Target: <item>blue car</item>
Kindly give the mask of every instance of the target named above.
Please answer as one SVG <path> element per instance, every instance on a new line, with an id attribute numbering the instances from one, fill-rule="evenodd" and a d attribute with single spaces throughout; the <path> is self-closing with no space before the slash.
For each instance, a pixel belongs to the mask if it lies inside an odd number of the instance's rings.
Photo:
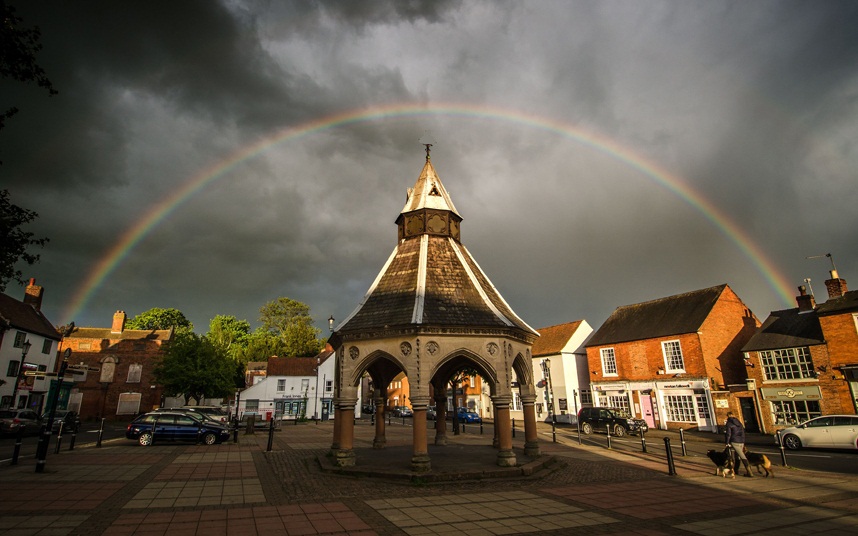
<path id="1" fill-rule="evenodd" d="M 157 411 L 145 414 L 137 418 L 128 425 L 125 438 L 137 440 L 140 445 L 147 446 L 156 441 L 186 441 L 210 445 L 222 442 L 230 437 L 230 431 L 228 427 L 212 420 L 190 413 Z"/>
<path id="2" fill-rule="evenodd" d="M 482 421 L 481 417 L 476 413 L 472 411 L 462 411 L 458 412 L 458 422 L 469 423 L 481 423 Z"/>

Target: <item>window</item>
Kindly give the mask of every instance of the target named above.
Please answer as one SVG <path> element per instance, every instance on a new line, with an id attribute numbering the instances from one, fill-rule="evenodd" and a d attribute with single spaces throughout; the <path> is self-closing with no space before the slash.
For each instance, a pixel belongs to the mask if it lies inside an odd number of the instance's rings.
<path id="1" fill-rule="evenodd" d="M 310 380 L 308 379 L 302 379 L 301 382 L 301 392 L 305 394 L 308 393 Z"/>
<path id="2" fill-rule="evenodd" d="M 333 386 L 333 381 L 331 380 L 326 380 L 325 383 L 325 392 L 332 392 Z"/>
<path id="3" fill-rule="evenodd" d="M 770 402 L 773 421 L 779 425 L 795 425 L 806 421 L 814 417 L 819 417 L 821 413 L 819 401 L 805 400 L 796 400 L 792 401 L 774 401 Z"/>
<path id="4" fill-rule="evenodd" d="M 16 360 L 10 360 L 7 371 L 6 375 L 9 377 L 17 377 L 20 365 L 20 361 Z"/>
<path id="5" fill-rule="evenodd" d="M 45 339 L 43 342 L 42 353 L 45 354 L 49 354 L 51 353 L 52 343 L 52 342 L 54 342 L 49 339 Z"/>
<path id="6" fill-rule="evenodd" d="M 115 370 L 116 363 L 116 359 L 112 356 L 107 356 L 102 362 L 100 378 L 100 382 L 104 383 L 108 383 L 113 382 Z"/>
<path id="7" fill-rule="evenodd" d="M 664 399 L 666 414 L 666 420 L 672 422 L 697 422 L 697 419 L 693 396 L 689 395 L 665 395 Z"/>
<path id="8" fill-rule="evenodd" d="M 765 351 L 760 351 L 759 353 L 763 368 L 764 375 L 767 380 L 782 380 L 804 378 L 815 378 L 816 376 L 808 347 L 802 347 L 800 348 L 794 348 Z"/>
<path id="9" fill-rule="evenodd" d="M 522 406 L 521 402 L 520 393 L 514 390 L 513 395 L 512 403 L 510 409 L 512 411 L 522 411 Z"/>
<path id="10" fill-rule="evenodd" d="M 673 341 L 662 341 L 662 347 L 665 366 L 667 372 L 685 372 L 684 362 L 679 341 L 677 339 Z"/>
<path id="11" fill-rule="evenodd" d="M 284 392 L 285 390 L 286 384 L 286 380 L 284 379 L 278 379 L 277 382 L 277 389 L 276 387 L 277 392 Z"/>
<path id="12" fill-rule="evenodd" d="M 119 400 L 116 415 L 135 415 L 139 413 L 141 397 L 141 393 L 121 393 L 119 396 Z"/>
<path id="13" fill-rule="evenodd" d="M 127 383 L 140 383 L 141 379 L 142 371 L 142 364 L 131 364 L 128 370 Z"/>
<path id="14" fill-rule="evenodd" d="M 582 389 L 580 392 L 580 401 L 582 405 L 587 404 L 592 406 L 593 401 L 592 396 L 592 392 L 588 389 Z"/>
<path id="15" fill-rule="evenodd" d="M 617 369 L 614 348 L 604 348 L 600 349 L 601 359 L 603 375 L 608 376 L 617 376 Z"/>
<path id="16" fill-rule="evenodd" d="M 18 348 L 23 348 L 26 338 L 26 334 L 25 332 L 17 331 L 15 337 L 13 347 Z"/>
<path id="17" fill-rule="evenodd" d="M 621 409 L 630 414 L 630 409 L 629 400 L 627 396 L 621 395 L 607 395 L 607 406 Z"/>
<path id="18" fill-rule="evenodd" d="M 470 388 L 474 388 L 475 386 L 475 378 L 472 376 L 470 376 L 469 379 L 469 384 Z"/>
<path id="19" fill-rule="evenodd" d="M 711 415 L 707 398 L 705 394 L 696 394 L 695 397 L 697 405 L 698 411 L 698 418 L 705 421 L 710 419 Z"/>
<path id="20" fill-rule="evenodd" d="M 256 412 L 259 408 L 259 400 L 257 399 L 250 399 L 245 402 L 246 406 L 245 407 L 246 411 L 251 411 Z"/>

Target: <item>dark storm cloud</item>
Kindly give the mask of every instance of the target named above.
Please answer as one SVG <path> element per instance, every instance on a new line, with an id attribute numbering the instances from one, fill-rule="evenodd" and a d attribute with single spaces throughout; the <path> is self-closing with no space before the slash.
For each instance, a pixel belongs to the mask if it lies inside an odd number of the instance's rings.
<path id="1" fill-rule="evenodd" d="M 845 278 L 858 264 L 858 189 L 854 188 L 858 40 L 856 6 L 850 2 L 523 2 L 344 1 L 230 2 L 16 4 L 26 24 L 42 27 L 44 48 L 38 59 L 61 94 L 49 98 L 35 87 L 15 85 L 2 94 L 22 110 L 0 134 L 2 184 L 18 203 L 41 213 L 32 230 L 52 239 L 32 273 L 46 287 L 49 316 L 59 322 L 60 313 L 95 265 L 129 228 L 193 178 L 244 149 L 294 127 L 350 110 L 401 103 L 430 106 L 451 101 L 509 111 L 550 121 L 595 140 L 595 146 L 506 117 L 448 115 L 380 117 L 297 135 L 229 168 L 155 225 L 107 277 L 75 320 L 80 325 L 105 325 L 116 308 L 135 314 L 152 307 L 179 307 L 202 331 L 215 314 L 233 314 L 255 322 L 259 305 L 282 295 L 306 302 L 317 318 L 344 317 L 357 304 L 396 243 L 395 219 L 423 164 L 422 135 L 434 138 L 433 162 L 463 217 L 463 241 L 518 314 L 535 328 L 585 317 L 595 327 L 617 306 L 728 282 L 759 316 L 784 306 L 783 299 L 717 218 L 732 221 L 792 284 L 808 276 L 821 283 L 829 266 L 804 257 L 832 251 Z M 679 192 L 640 171 L 635 162 L 652 162 L 719 210 L 713 222 Z M 624 154 L 598 149 L 604 139 Z"/>

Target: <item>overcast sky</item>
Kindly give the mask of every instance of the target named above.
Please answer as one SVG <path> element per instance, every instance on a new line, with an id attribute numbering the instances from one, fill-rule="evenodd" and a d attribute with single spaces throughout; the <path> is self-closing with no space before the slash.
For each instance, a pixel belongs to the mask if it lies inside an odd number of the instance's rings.
<path id="1" fill-rule="evenodd" d="M 794 306 L 788 299 L 806 277 L 822 303 L 830 260 L 805 257 L 831 253 L 841 276 L 858 288 L 858 3 L 790 1 L 482 1 L 234 2 L 11 2 L 28 25 L 40 26 L 44 48 L 37 58 L 60 94 L 50 98 L 42 88 L 2 82 L 0 109 L 15 105 L 21 110 L 0 133 L 0 186 L 11 191 L 12 202 L 40 213 L 27 229 L 50 239 L 40 263 L 23 271 L 46 289 L 43 309 L 54 324 L 109 327 L 114 310 L 133 316 L 153 307 L 177 307 L 204 333 L 215 314 L 234 315 L 256 326 L 259 306 L 282 295 L 307 303 L 321 329 L 330 315 L 343 320 L 359 302 L 396 244 L 395 220 L 425 161 L 421 141 L 433 140 L 432 161 L 463 219 L 462 240 L 512 308 L 535 329 L 584 318 L 596 329 L 615 308 L 727 282 L 762 321 L 773 310 Z M 135 226 L 207 171 L 284 132 L 295 132 L 213 178 L 144 233 L 99 284 L 86 288 L 99 265 Z M 356 120 L 313 130 L 338 114 L 348 114 Z M 428 113 L 372 114 L 394 107 Z M 6 293 L 20 299 L 24 290 L 11 284 Z"/>

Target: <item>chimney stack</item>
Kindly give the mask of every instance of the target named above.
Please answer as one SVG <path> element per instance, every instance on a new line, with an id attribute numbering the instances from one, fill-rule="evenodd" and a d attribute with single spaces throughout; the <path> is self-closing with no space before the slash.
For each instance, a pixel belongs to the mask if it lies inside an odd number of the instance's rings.
<path id="1" fill-rule="evenodd" d="M 839 278 L 838 274 L 836 270 L 830 270 L 831 278 L 825 281 L 829 299 L 832 299 L 842 297 L 847 291 L 847 283 L 845 279 Z"/>
<path id="2" fill-rule="evenodd" d="M 117 311 L 113 317 L 113 322 L 111 330 L 111 333 L 122 333 L 125 328 L 126 319 L 126 315 L 124 311 Z"/>
<path id="3" fill-rule="evenodd" d="M 798 288 L 800 295 L 796 297 L 796 300 L 800 314 L 801 313 L 813 311 L 816 305 L 813 295 L 808 295 L 805 286 L 801 284 Z"/>
<path id="4" fill-rule="evenodd" d="M 40 311 L 42 303 L 43 293 L 43 287 L 35 285 L 35 278 L 31 278 L 28 285 L 25 290 L 25 294 L 23 303 L 31 305 L 36 311 Z"/>

